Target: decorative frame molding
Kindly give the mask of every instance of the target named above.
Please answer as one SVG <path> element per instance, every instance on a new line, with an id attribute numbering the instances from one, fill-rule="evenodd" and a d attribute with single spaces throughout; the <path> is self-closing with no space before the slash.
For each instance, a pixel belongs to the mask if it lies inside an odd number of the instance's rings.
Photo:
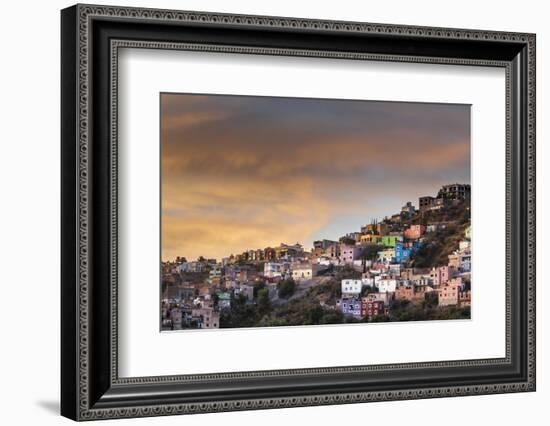
<path id="1" fill-rule="evenodd" d="M 315 20 L 82 5 L 77 5 L 62 11 L 62 153 L 63 174 L 62 195 L 62 414 L 76 420 L 81 420 L 300 406 L 528 391 L 535 390 L 535 38 L 533 34 Z M 129 378 L 118 378 L 117 275 L 117 91 L 118 49 L 123 47 L 211 51 L 250 54 L 306 56 L 361 60 L 437 63 L 502 67 L 506 69 L 507 201 L 506 357 L 502 359 L 469 360 L 442 362 L 215 374 Z M 333 376 L 346 377 L 382 372 L 437 370 L 438 377 L 455 368 L 492 367 L 516 371 L 515 379 L 473 383 L 468 385 L 442 385 L 410 388 L 402 385 L 387 389 L 300 393 L 290 392 L 263 397 L 218 396 L 213 398 L 168 398 L 161 389 L 172 386 L 220 387 L 227 380 L 249 380 L 263 389 L 269 385 L 258 381 L 311 377 L 324 382 Z M 289 36 L 281 42 L 290 44 L 290 38 L 311 32 L 329 37 L 345 34 L 350 36 L 350 50 L 294 47 L 260 46 L 176 40 L 168 30 L 156 41 L 134 38 L 136 33 L 124 30 L 126 23 L 139 23 L 144 31 L 158 32 L 163 28 L 222 28 L 246 41 L 246 30 L 272 31 Z M 409 46 L 424 43 L 424 52 L 436 51 L 436 43 L 446 43 L 469 56 L 413 55 L 385 51 L 388 41 L 398 41 Z M 376 39 L 371 51 L 355 51 L 353 45 L 355 37 Z M 522 264 L 517 266 L 510 261 L 513 254 L 520 256 Z M 98 177 L 98 163 L 109 178 Z M 150 392 L 150 398 L 135 396 L 138 386 L 141 394 Z M 466 54 L 462 45 L 479 50 Z M 96 229 L 106 229 L 101 236 Z M 99 276 L 109 280 L 99 282 Z"/>

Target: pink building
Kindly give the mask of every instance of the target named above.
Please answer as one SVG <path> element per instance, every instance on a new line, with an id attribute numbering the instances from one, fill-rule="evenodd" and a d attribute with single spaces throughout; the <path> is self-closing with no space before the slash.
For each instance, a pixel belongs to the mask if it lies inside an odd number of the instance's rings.
<path id="1" fill-rule="evenodd" d="M 445 283 L 449 280 L 451 276 L 452 270 L 449 266 L 442 266 L 440 267 L 432 268 L 430 275 L 434 285 L 437 286 L 441 285 Z"/>
<path id="2" fill-rule="evenodd" d="M 408 229 L 404 231 L 404 237 L 408 239 L 417 239 L 421 237 L 424 234 L 425 230 L 425 226 L 420 224 L 416 225 L 411 225 Z"/>
<path id="3" fill-rule="evenodd" d="M 440 287 L 438 291 L 438 302 L 439 306 L 451 306 L 459 304 L 460 294 L 461 293 L 459 286 L 455 284 L 448 283 Z M 462 295 L 463 300 L 466 299 L 465 295 Z"/>
<path id="4" fill-rule="evenodd" d="M 347 264 L 352 264 L 354 260 L 358 260 L 360 257 L 363 249 L 359 246 L 341 244 L 340 249 L 340 260 Z"/>
<path id="5" fill-rule="evenodd" d="M 460 277 L 457 277 L 449 279 L 448 285 L 453 285 L 462 288 L 463 284 L 462 278 Z M 452 267 L 451 270 L 452 272 Z"/>

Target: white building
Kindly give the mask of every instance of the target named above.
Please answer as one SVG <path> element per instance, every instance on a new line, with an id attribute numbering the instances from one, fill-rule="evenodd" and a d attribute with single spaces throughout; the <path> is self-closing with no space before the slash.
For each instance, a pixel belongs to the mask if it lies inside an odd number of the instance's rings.
<path id="1" fill-rule="evenodd" d="M 264 276 L 267 277 L 272 278 L 277 277 L 281 277 L 283 272 L 283 266 L 281 263 L 271 262 L 266 262 L 264 265 Z"/>
<path id="2" fill-rule="evenodd" d="M 343 295 L 359 295 L 361 292 L 363 284 L 361 279 L 343 279 L 341 282 L 341 291 Z"/>
<path id="3" fill-rule="evenodd" d="M 396 288 L 397 288 L 398 282 L 396 279 L 391 279 L 386 278 L 378 280 L 377 285 L 378 289 L 380 293 L 393 292 L 395 292 Z"/>
<path id="4" fill-rule="evenodd" d="M 297 282 L 306 280 L 310 280 L 313 276 L 313 269 L 311 264 L 296 264 L 291 266 L 292 278 Z"/>

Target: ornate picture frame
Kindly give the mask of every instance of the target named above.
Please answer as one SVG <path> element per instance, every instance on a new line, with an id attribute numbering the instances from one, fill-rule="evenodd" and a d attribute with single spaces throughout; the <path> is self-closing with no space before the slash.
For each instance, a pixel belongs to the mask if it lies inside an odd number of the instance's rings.
<path id="1" fill-rule="evenodd" d="M 61 414 L 74 420 L 86 420 L 290 407 L 530 391 L 535 391 L 535 34 L 300 19 L 86 5 L 77 5 L 61 11 L 62 89 L 62 185 L 62 234 L 61 333 L 62 337 Z M 340 59 L 501 67 L 506 71 L 506 354 L 505 358 L 352 366 L 330 366 L 319 368 L 144 377 L 119 377 L 117 268 L 118 250 L 117 122 L 118 50 L 125 47 Z"/>

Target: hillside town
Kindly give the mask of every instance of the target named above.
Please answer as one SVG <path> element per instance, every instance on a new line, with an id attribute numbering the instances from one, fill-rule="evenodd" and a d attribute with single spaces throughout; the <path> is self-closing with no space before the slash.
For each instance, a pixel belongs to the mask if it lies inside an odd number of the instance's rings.
<path id="1" fill-rule="evenodd" d="M 282 243 L 277 246 L 251 249 L 220 259 L 200 258 L 193 260 L 182 257 L 161 263 L 161 330 L 170 330 L 303 325 L 426 320 L 470 319 L 471 289 L 471 246 L 470 185 L 456 183 L 442 186 L 435 194 L 418 198 L 418 208 L 408 200 L 398 212 L 379 220 L 375 220 L 334 240 L 314 240 L 313 247 L 306 249 L 299 243 Z"/>

